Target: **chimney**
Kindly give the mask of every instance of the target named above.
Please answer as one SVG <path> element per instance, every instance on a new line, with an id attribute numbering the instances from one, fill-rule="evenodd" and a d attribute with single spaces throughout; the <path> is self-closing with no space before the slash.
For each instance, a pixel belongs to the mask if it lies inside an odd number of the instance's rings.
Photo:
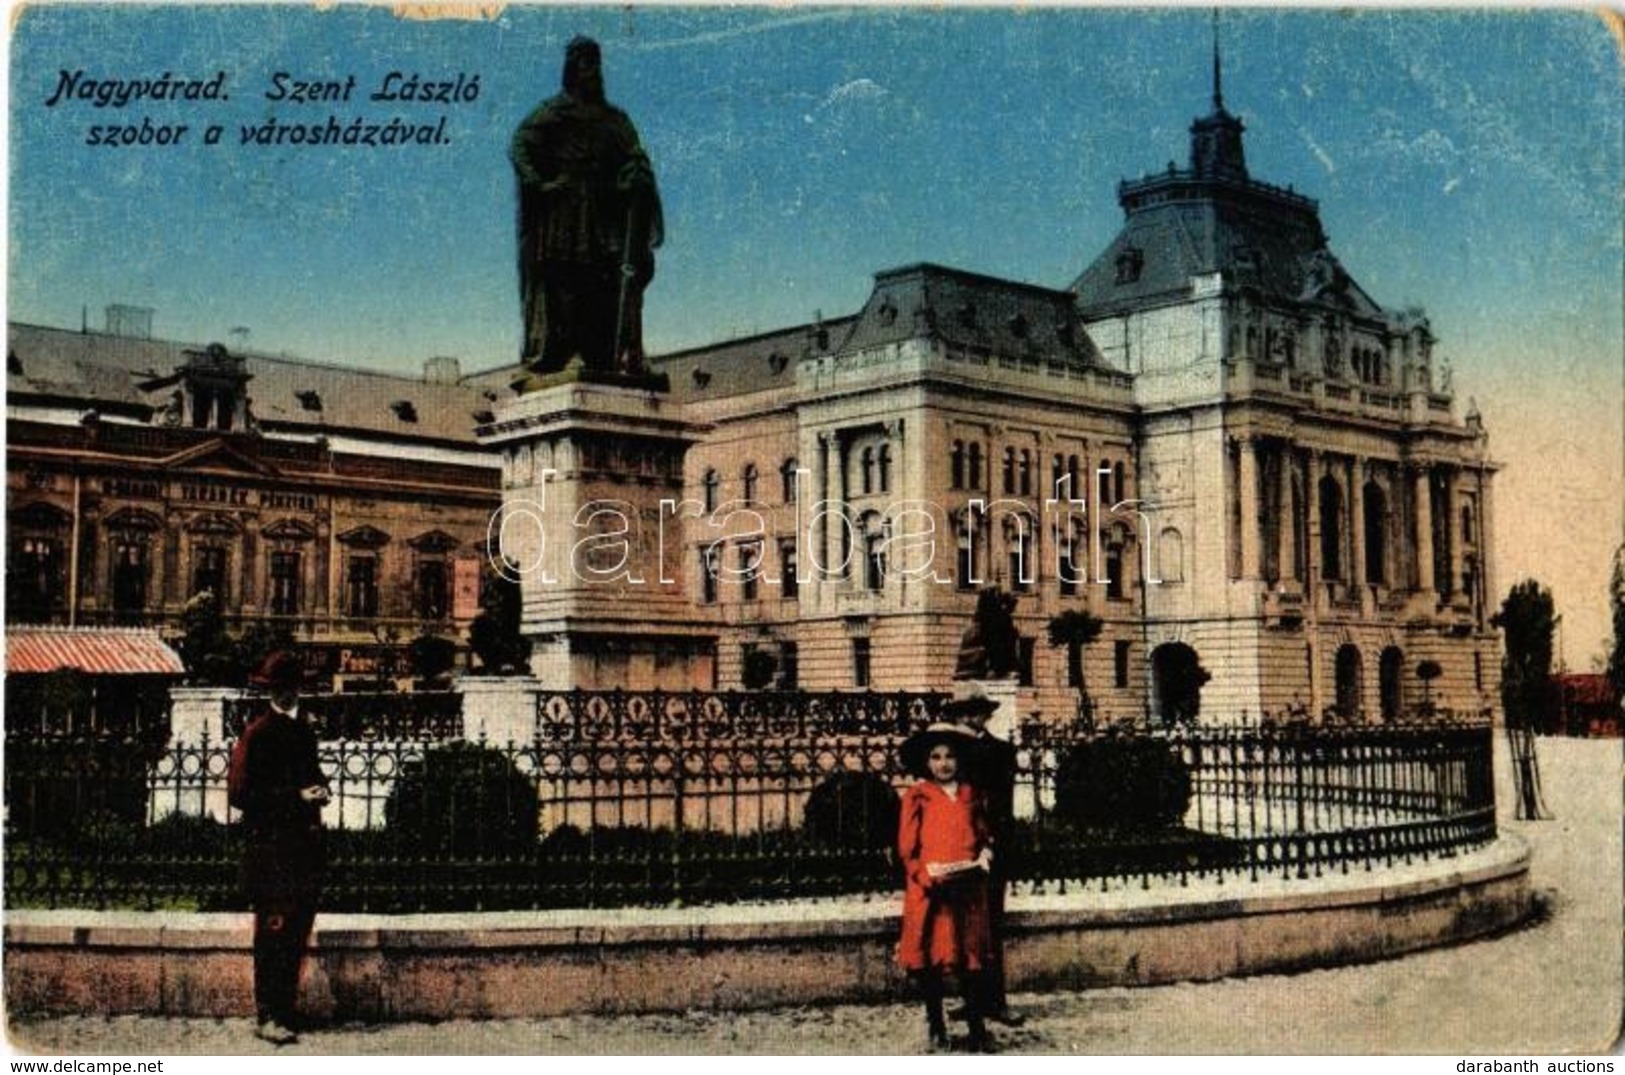
<path id="1" fill-rule="evenodd" d="M 152 328 L 153 308 L 121 304 L 113 304 L 105 307 L 105 332 L 110 335 L 133 339 L 152 339 Z"/>
<path id="2" fill-rule="evenodd" d="M 455 385 L 460 381 L 460 364 L 458 358 L 451 356 L 435 356 L 426 360 L 423 369 L 423 382 L 431 384 Z"/>

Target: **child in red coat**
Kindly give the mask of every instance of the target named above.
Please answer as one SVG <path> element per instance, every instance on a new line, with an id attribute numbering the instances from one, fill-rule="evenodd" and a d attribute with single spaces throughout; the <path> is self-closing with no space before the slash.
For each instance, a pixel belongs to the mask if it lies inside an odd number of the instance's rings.
<path id="1" fill-rule="evenodd" d="M 949 1043 L 943 1012 L 944 979 L 948 972 L 956 973 L 964 997 L 972 1051 L 985 1051 L 991 1046 L 978 1000 L 981 994 L 979 976 L 991 957 L 988 881 L 992 853 L 983 797 L 960 777 L 963 759 L 971 744 L 967 731 L 955 725 L 935 724 L 903 744 L 904 767 L 920 778 L 903 796 L 899 830 L 899 852 L 907 875 L 898 961 L 917 983 L 925 1002 L 931 1047 L 944 1049 Z"/>

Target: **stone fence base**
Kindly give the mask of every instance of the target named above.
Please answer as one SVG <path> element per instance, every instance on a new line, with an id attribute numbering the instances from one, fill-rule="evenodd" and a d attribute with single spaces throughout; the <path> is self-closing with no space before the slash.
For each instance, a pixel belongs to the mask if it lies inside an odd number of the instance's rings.
<path id="1" fill-rule="evenodd" d="M 321 916 L 302 985 L 302 1006 L 311 1016 L 341 1020 L 416 1020 L 744 1008 L 889 999 L 907 995 L 907 984 L 892 960 L 898 925 L 896 900 L 881 898 L 712 908 L 391 916 Z M 1159 984 L 1366 961 L 1489 934 L 1524 921 L 1532 907 L 1527 846 L 1507 835 L 1486 848 L 1451 859 L 1313 879 L 1131 884 L 1011 898 L 1006 957 L 1011 987 L 1018 990 Z M 251 923 L 249 916 L 71 911 L 11 911 L 5 921 L 5 1001 L 12 1015 L 54 1012 L 234 1017 L 252 1014 Z"/>

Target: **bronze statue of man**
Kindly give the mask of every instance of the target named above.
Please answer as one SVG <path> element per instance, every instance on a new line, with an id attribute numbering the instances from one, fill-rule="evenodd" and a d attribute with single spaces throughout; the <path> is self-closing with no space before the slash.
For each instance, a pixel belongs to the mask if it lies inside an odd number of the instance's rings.
<path id="1" fill-rule="evenodd" d="M 653 251 L 664 238 L 661 207 L 652 167 L 628 116 L 605 99 L 599 45 L 590 39 L 577 36 L 566 48 L 562 93 L 541 104 L 517 128 L 509 151 L 519 185 L 518 260 L 524 331 L 522 359 L 534 374 L 557 372 L 578 358 L 587 370 L 638 374 L 643 364 L 641 329 L 642 295 L 654 273 Z"/>

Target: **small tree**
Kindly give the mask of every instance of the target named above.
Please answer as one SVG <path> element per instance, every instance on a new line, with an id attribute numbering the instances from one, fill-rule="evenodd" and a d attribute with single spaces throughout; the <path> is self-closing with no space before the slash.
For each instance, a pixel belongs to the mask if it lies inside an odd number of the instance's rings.
<path id="1" fill-rule="evenodd" d="M 181 620 L 183 631 L 180 649 L 191 682 L 212 686 L 239 686 L 245 676 L 236 647 L 227 631 L 221 603 L 213 591 L 205 590 L 189 599 L 183 609 Z"/>
<path id="2" fill-rule="evenodd" d="M 1552 594 L 1531 578 L 1514 586 L 1491 622 L 1503 632 L 1505 654 L 1502 667 L 1502 699 L 1508 727 L 1538 728 L 1545 715 L 1551 712 L 1551 671 L 1555 630 L 1561 618 L 1555 614 Z"/>
<path id="3" fill-rule="evenodd" d="M 1047 639 L 1052 648 L 1066 646 L 1068 666 L 1068 683 L 1077 687 L 1079 693 L 1080 713 L 1088 717 L 1092 711 L 1083 668 L 1082 651 L 1098 638 L 1103 628 L 1103 621 L 1089 612 L 1082 610 L 1066 610 L 1051 618 L 1047 625 Z"/>
<path id="4" fill-rule="evenodd" d="M 414 639 L 409 646 L 409 654 L 414 675 L 421 680 L 435 680 L 453 669 L 456 658 L 456 642 L 426 632 Z"/>
<path id="5" fill-rule="evenodd" d="M 1615 553 L 1610 589 L 1613 632 L 1612 646 L 1607 661 L 1606 671 L 1616 699 L 1625 698 L 1625 543 Z"/>

